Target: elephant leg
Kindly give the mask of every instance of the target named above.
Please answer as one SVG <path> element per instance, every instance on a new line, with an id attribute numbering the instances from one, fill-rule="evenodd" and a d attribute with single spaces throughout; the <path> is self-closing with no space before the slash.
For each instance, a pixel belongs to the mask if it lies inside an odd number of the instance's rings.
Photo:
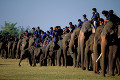
<path id="1" fill-rule="evenodd" d="M 92 72 L 93 68 L 92 57 L 92 55 L 90 55 L 90 69 Z"/>
<path id="2" fill-rule="evenodd" d="M 72 55 L 71 53 L 71 55 L 73 59 L 73 66 L 76 67 L 76 56 L 74 52 Z"/>
<path id="3" fill-rule="evenodd" d="M 23 59 L 21 56 L 18 66 L 20 67 L 21 65 L 20 64 Z"/>
<path id="4" fill-rule="evenodd" d="M 62 51 L 65 51 L 63 52 L 64 54 L 64 61 L 65 65 L 63 66 L 67 67 L 67 53 L 66 49 Z"/>
<path id="5" fill-rule="evenodd" d="M 101 42 L 101 46 L 102 58 L 102 65 L 103 63 L 102 68 L 102 75 L 105 76 L 105 53 L 107 42 L 106 37 L 102 35 L 101 38 L 102 39 Z"/>
<path id="6" fill-rule="evenodd" d="M 36 66 L 36 61 L 37 61 L 34 55 L 30 55 L 32 56 L 33 64 L 34 62 L 33 67 Z"/>
<path id="7" fill-rule="evenodd" d="M 81 58 L 80 54 L 81 56 L 80 45 L 80 35 L 79 33 L 78 42 L 78 49 L 77 62 L 77 67 L 81 66 L 80 65 L 80 56 Z"/>
<path id="8" fill-rule="evenodd" d="M 112 50 L 113 46 L 109 46 L 109 75 L 112 76 L 113 74 L 112 70 L 113 68 L 113 51 L 112 53 L 113 49 Z"/>
<path id="9" fill-rule="evenodd" d="M 60 61 L 61 57 L 61 51 L 60 48 L 57 52 L 57 66 L 60 66 L 60 63 L 61 59 Z"/>
<path id="10" fill-rule="evenodd" d="M 85 51 L 85 57 L 86 69 L 89 70 L 89 63 L 88 56 L 89 46 L 86 46 Z"/>
<path id="11" fill-rule="evenodd" d="M 80 46 L 81 50 L 80 48 L 81 52 L 81 67 L 84 71 L 85 70 L 84 65 L 84 41 L 85 37 L 83 32 L 80 32 L 81 35 L 80 40 Z"/>
<path id="12" fill-rule="evenodd" d="M 29 63 L 31 67 L 32 66 L 32 62 L 31 57 L 27 58 L 29 59 Z"/>
<path id="13" fill-rule="evenodd" d="M 116 63 L 116 64 L 118 76 L 120 75 L 120 61 L 118 57 L 117 56 Z"/>
<path id="14" fill-rule="evenodd" d="M 10 48 L 8 46 L 8 59 L 10 55 Z"/>
<path id="15" fill-rule="evenodd" d="M 94 73 L 98 73 L 98 62 L 96 62 L 97 58 L 98 58 L 98 54 L 97 49 L 98 48 L 97 46 L 97 42 L 94 37 Z"/>

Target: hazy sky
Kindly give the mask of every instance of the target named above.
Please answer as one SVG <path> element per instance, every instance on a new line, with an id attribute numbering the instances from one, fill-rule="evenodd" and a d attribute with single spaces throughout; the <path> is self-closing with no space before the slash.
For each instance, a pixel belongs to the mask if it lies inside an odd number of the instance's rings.
<path id="1" fill-rule="evenodd" d="M 79 19 L 83 20 L 82 14 L 86 14 L 88 19 L 90 20 L 92 15 L 92 8 L 97 8 L 98 12 L 100 13 L 100 17 L 104 18 L 101 13 L 103 9 L 104 10 L 108 10 L 113 9 L 116 14 L 120 17 L 120 0 L 0 0 L 0 25 L 4 25 L 4 23 L 5 21 L 13 23 L 17 22 L 18 23 L 17 26 L 21 26 L 26 27 L 29 25 L 31 28 L 34 27 L 40 26 L 42 30 L 47 31 L 51 26 L 53 27 L 59 25 L 63 28 L 63 27 L 68 26 L 69 26 L 69 22 L 73 22 L 73 24 L 78 24 L 77 20 Z"/>

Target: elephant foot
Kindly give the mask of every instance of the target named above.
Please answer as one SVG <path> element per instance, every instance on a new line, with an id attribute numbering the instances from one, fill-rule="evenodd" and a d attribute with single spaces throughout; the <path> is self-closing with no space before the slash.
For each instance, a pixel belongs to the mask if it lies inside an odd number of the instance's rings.
<path id="1" fill-rule="evenodd" d="M 36 67 L 36 65 L 33 65 L 33 67 Z"/>
<path id="2" fill-rule="evenodd" d="M 22 67 L 20 66 L 22 65 L 18 64 L 19 67 Z"/>
<path id="3" fill-rule="evenodd" d="M 116 76 L 114 74 L 111 74 L 107 75 L 111 77 L 112 76 Z"/>
<path id="4" fill-rule="evenodd" d="M 105 77 L 105 74 L 102 74 L 103 77 Z"/>

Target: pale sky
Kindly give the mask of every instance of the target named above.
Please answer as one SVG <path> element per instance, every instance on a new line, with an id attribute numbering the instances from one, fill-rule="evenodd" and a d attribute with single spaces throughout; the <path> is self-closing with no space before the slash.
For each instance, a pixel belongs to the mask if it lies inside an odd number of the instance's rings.
<path id="1" fill-rule="evenodd" d="M 85 14 L 86 14 L 88 19 L 90 20 L 92 16 L 92 8 L 97 8 L 97 10 L 100 14 L 100 18 L 101 17 L 105 19 L 102 14 L 101 15 L 102 10 L 109 10 L 113 9 L 116 14 L 120 17 L 120 0 L 0 0 L 0 25 L 4 25 L 4 23 L 5 21 L 13 23 L 17 22 L 18 23 L 17 26 L 20 26 L 27 27 L 29 24 L 30 28 L 40 26 L 42 30 L 46 31 L 49 30 L 50 27 L 54 27 L 58 25 L 62 27 L 69 26 L 69 22 L 73 22 L 73 24 L 78 24 L 78 19 L 84 20 L 83 19 L 82 15 Z"/>

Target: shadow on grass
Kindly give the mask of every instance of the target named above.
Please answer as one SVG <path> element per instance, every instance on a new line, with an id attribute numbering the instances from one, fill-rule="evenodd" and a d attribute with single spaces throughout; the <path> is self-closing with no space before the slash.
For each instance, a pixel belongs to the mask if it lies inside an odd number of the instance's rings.
<path id="1" fill-rule="evenodd" d="M 10 64 L 0 64 L 0 66 L 8 65 L 12 65 Z"/>

